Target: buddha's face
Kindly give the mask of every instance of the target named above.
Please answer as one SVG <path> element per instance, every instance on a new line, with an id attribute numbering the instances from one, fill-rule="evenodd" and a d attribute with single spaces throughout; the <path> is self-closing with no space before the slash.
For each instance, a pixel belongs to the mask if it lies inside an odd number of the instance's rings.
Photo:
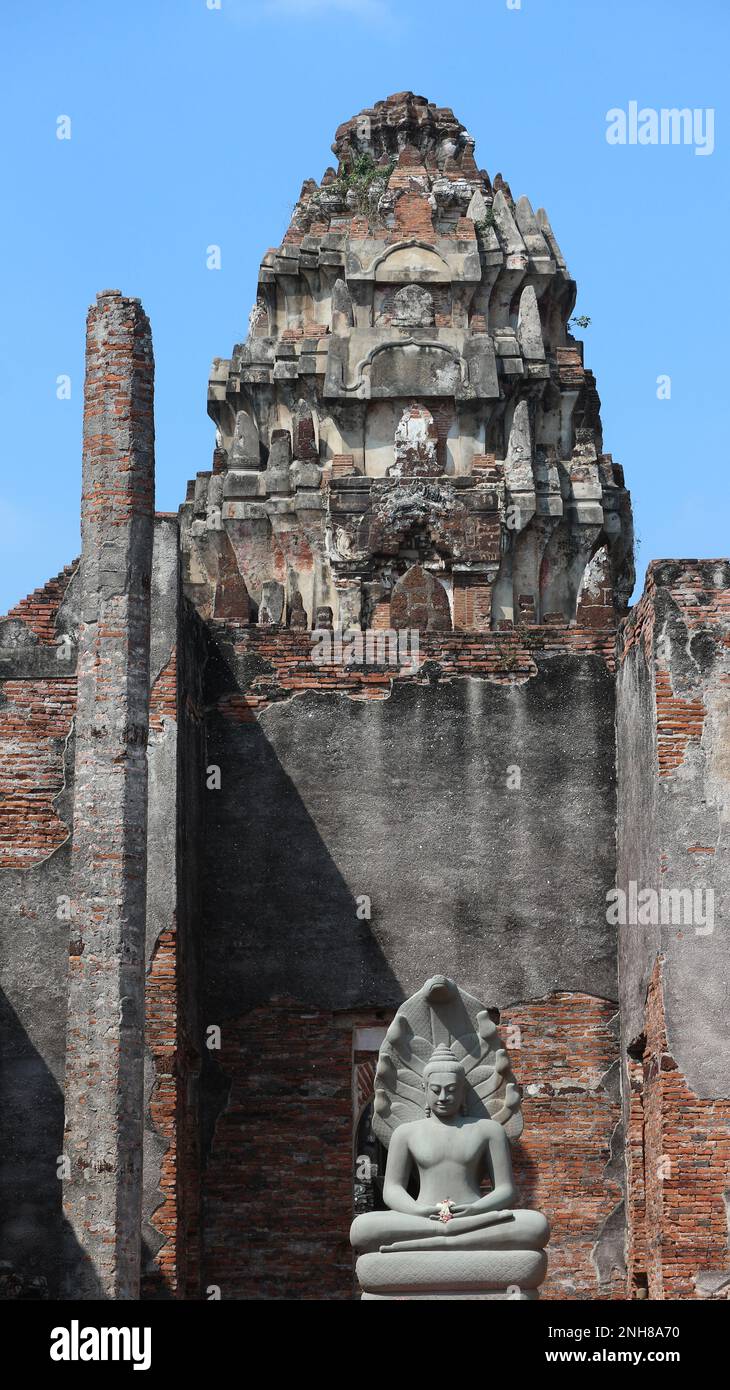
<path id="1" fill-rule="evenodd" d="M 463 1074 L 452 1071 L 440 1071 L 434 1070 L 427 1074 L 425 1081 L 426 1105 L 434 1115 L 444 1119 L 450 1118 L 459 1113 L 464 1096 L 465 1080 Z"/>

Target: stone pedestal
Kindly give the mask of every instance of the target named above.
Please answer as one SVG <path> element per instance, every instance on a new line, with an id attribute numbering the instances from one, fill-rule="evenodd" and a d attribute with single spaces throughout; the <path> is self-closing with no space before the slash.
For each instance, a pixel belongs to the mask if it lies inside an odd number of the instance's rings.
<path id="1" fill-rule="evenodd" d="M 433 1299 L 534 1300 L 538 1298 L 538 1289 L 546 1274 L 547 1257 L 543 1251 L 414 1250 L 388 1253 L 373 1252 L 362 1255 L 357 1262 L 356 1271 L 364 1299 Z"/>

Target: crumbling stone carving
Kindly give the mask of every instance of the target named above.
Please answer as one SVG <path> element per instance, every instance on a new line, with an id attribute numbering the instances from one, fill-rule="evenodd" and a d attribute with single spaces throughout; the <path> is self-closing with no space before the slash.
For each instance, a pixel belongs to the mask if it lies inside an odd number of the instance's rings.
<path id="1" fill-rule="evenodd" d="M 398 477 L 438 477 L 437 438 L 433 417 L 428 409 L 414 402 L 404 411 L 395 433 L 395 461 L 389 476 Z"/>
<path id="2" fill-rule="evenodd" d="M 426 327 L 434 324 L 434 313 L 433 298 L 427 289 L 419 285 L 406 285 L 397 291 L 394 297 L 394 304 L 393 323 L 400 327 Z"/>

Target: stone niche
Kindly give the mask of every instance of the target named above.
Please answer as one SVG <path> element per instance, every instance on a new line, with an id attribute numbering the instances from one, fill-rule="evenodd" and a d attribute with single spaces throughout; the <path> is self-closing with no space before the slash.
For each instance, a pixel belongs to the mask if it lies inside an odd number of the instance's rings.
<path id="1" fill-rule="evenodd" d="M 440 470 L 438 459 L 438 441 L 436 428 L 431 411 L 414 401 L 403 413 L 395 432 L 395 461 L 389 475 L 398 478 L 413 477 L 438 477 Z"/>
<path id="2" fill-rule="evenodd" d="M 390 623 L 395 630 L 415 629 L 422 632 L 443 632 L 451 630 L 452 625 L 449 601 L 445 588 L 435 576 L 418 564 L 413 564 L 398 581 L 393 590 L 390 605 Z"/>
<path id="3" fill-rule="evenodd" d="M 451 396 L 459 392 L 461 385 L 461 368 L 458 354 L 443 345 L 411 342 L 385 344 L 373 353 L 369 365 L 370 395 L 388 397 L 396 395 Z"/>
<path id="4" fill-rule="evenodd" d="M 376 263 L 374 277 L 376 282 L 382 282 L 394 284 L 411 284 L 415 282 L 449 283 L 452 278 L 452 272 L 447 262 L 433 249 L 417 243 L 396 247 Z"/>

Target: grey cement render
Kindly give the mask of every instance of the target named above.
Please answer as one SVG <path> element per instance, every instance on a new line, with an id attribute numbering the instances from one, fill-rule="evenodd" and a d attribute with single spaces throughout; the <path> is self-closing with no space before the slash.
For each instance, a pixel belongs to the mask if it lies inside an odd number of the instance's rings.
<path id="1" fill-rule="evenodd" d="M 177 720 L 165 715 L 162 729 L 150 729 L 147 752 L 148 790 L 146 915 L 146 970 L 149 975 L 160 935 L 175 926 L 178 866 L 177 825 L 178 782 L 177 773 L 178 733 Z M 180 583 L 177 522 L 171 519 L 156 517 L 153 542 L 150 647 L 150 691 L 171 658 L 176 647 Z M 147 1042 L 144 1063 L 144 1134 L 142 1211 L 143 1258 L 147 1265 L 165 1241 L 151 1224 L 151 1218 L 163 1199 L 160 1189 L 160 1165 L 168 1144 L 153 1124 L 150 1108 L 156 1081 L 154 1062 Z"/>
<path id="2" fill-rule="evenodd" d="M 214 712 L 209 717 L 207 762 L 221 765 L 222 789 L 206 792 L 207 858 L 204 898 L 205 1010 L 210 1022 L 236 1015 L 277 994 L 325 1008 L 397 1004 L 439 967 L 471 991 L 500 1005 L 568 989 L 614 1000 L 617 991 L 614 930 L 605 923 L 605 896 L 615 876 L 614 712 L 612 677 L 595 656 L 538 659 L 539 674 L 521 686 L 503 687 L 477 678 L 421 685 L 395 682 L 390 698 L 377 702 L 309 692 L 268 708 L 254 724 L 232 723 Z M 509 765 L 521 767 L 521 790 L 507 790 Z M 371 920 L 357 919 L 360 894 L 371 899 Z"/>
<path id="3" fill-rule="evenodd" d="M 617 680 L 616 723 L 618 801 L 617 830 L 617 886 L 625 889 L 631 880 L 643 886 L 656 884 L 658 876 L 658 855 L 655 800 L 656 792 L 656 751 L 653 677 L 640 652 L 635 647 L 620 667 Z M 659 927 L 617 927 L 622 1030 L 625 1050 L 642 1034 L 647 987 L 656 957 L 661 947 Z"/>
<path id="4" fill-rule="evenodd" d="M 63 1151 L 65 1036 L 69 934 L 69 922 L 56 918 L 58 895 L 68 895 L 70 848 L 68 840 L 44 862 L 26 870 L 0 870 L 0 978 L 2 982 L 0 1035 L 0 1258 L 28 1277 L 45 1279 L 50 1297 L 57 1296 L 62 1243 L 62 1185 L 58 1175 L 58 1160 Z"/>

